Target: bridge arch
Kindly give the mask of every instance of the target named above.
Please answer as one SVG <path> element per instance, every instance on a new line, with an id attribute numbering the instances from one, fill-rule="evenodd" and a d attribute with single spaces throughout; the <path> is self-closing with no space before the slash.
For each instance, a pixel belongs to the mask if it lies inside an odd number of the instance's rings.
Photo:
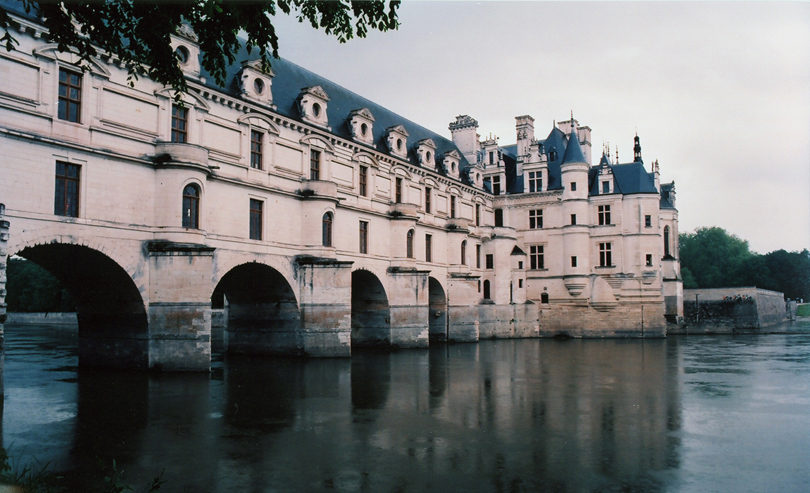
<path id="1" fill-rule="evenodd" d="M 25 258 L 44 268 L 62 282 L 75 301 L 79 326 L 79 365 L 84 366 L 94 366 L 135 369 L 149 369 L 149 319 L 143 294 L 145 290 L 140 269 L 127 262 L 127 258 L 114 248 L 98 243 L 89 246 L 92 241 L 70 237 L 40 237 L 29 241 L 24 239 L 10 248 L 9 253 Z"/>
<path id="2" fill-rule="evenodd" d="M 431 343 L 436 342 L 446 342 L 448 339 L 448 316 L 446 291 L 439 280 L 431 276 L 428 283 L 429 311 L 429 340 Z"/>
<path id="3" fill-rule="evenodd" d="M 379 277 L 369 270 L 359 269 L 352 272 L 351 307 L 351 341 L 352 347 L 391 347 L 391 325 L 389 299 L 384 286 Z"/>
<path id="4" fill-rule="evenodd" d="M 227 305 L 225 310 L 226 326 L 225 345 L 228 352 L 246 354 L 279 355 L 304 355 L 304 345 L 300 310 L 294 289 L 282 273 L 269 265 L 254 261 L 239 264 L 231 268 L 218 281 L 211 296 L 213 300 L 223 295 Z"/>

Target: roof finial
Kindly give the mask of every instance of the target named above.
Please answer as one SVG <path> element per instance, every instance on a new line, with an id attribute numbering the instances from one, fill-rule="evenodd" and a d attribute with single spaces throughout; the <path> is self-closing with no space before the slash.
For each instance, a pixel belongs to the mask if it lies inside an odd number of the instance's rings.
<path id="1" fill-rule="evenodd" d="M 616 164 L 619 164 L 619 158 L 618 145 L 615 146 L 616 158 Z"/>

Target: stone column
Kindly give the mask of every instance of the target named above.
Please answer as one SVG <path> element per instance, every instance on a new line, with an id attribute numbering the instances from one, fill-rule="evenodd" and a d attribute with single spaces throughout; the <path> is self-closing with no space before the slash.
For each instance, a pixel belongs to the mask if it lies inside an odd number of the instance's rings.
<path id="1" fill-rule="evenodd" d="M 422 271 L 414 269 L 390 267 L 388 271 L 388 292 L 390 312 L 391 332 L 391 347 L 408 348 L 429 347 L 429 271 Z"/>
<path id="2" fill-rule="evenodd" d="M 213 261 L 214 248 L 196 244 L 156 241 L 147 243 L 146 247 L 149 257 L 149 303 L 148 308 L 149 330 L 149 369 L 175 371 L 209 371 L 211 359 L 211 305 Z"/>
<path id="3" fill-rule="evenodd" d="M 0 404 L 4 395 L 4 325 L 6 318 L 6 305 L 5 300 L 6 292 L 7 252 L 6 248 L 9 237 L 9 229 L 10 225 L 9 221 L 5 220 L 5 205 L 0 202 Z"/>
<path id="4" fill-rule="evenodd" d="M 305 355 L 316 357 L 351 357 L 351 296 L 352 278 L 351 267 L 353 262 L 305 256 L 295 259 L 297 266 L 298 291 L 300 295 L 301 326 L 301 338 Z"/>
<path id="5" fill-rule="evenodd" d="M 478 284 L 480 280 L 480 276 L 458 273 L 450 275 L 448 286 L 448 321 L 449 329 L 448 340 L 455 342 L 477 342 L 479 338 L 479 331 L 478 304 L 481 296 L 478 292 Z"/>

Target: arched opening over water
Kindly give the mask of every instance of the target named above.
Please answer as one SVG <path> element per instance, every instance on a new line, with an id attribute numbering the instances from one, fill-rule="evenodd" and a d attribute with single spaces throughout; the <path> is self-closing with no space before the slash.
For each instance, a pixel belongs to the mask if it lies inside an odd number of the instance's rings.
<path id="1" fill-rule="evenodd" d="M 221 299 L 225 308 L 224 315 L 226 322 L 225 347 L 228 352 L 247 354 L 284 355 L 303 355 L 303 343 L 300 331 L 301 327 L 301 316 L 294 291 L 283 275 L 273 268 L 261 263 L 251 262 L 236 266 L 223 276 L 215 288 L 212 297 L 212 305 L 216 307 Z"/>
<path id="2" fill-rule="evenodd" d="M 429 277 L 429 339 L 431 343 L 436 342 L 446 342 L 448 333 L 447 302 L 445 291 L 440 282 L 433 277 Z"/>
<path id="3" fill-rule="evenodd" d="M 376 275 L 366 270 L 357 270 L 352 273 L 351 318 L 351 341 L 352 347 L 391 347 L 391 331 L 390 312 L 388 300 L 384 287 Z"/>
<path id="4" fill-rule="evenodd" d="M 128 272 L 115 261 L 103 253 L 88 246 L 58 243 L 53 242 L 24 248 L 15 254 L 33 262 L 48 271 L 63 284 L 75 302 L 79 329 L 79 365 L 84 366 L 93 366 L 136 369 L 147 369 L 149 364 L 148 351 L 149 324 L 144 302 L 139 289 Z"/>

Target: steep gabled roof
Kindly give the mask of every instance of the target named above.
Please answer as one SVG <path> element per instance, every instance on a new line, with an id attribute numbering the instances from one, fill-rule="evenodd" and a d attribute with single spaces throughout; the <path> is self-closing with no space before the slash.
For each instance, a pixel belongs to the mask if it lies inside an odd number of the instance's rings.
<path id="1" fill-rule="evenodd" d="M 654 182 L 645 169 L 643 164 L 639 162 L 632 163 L 613 165 L 612 168 L 614 176 L 614 190 L 623 194 L 646 193 L 657 193 Z"/>
<path id="2" fill-rule="evenodd" d="M 581 148 L 576 132 L 572 129 L 571 133 L 569 134 L 567 147 L 562 161 L 562 165 L 574 163 L 587 163 Z"/>

